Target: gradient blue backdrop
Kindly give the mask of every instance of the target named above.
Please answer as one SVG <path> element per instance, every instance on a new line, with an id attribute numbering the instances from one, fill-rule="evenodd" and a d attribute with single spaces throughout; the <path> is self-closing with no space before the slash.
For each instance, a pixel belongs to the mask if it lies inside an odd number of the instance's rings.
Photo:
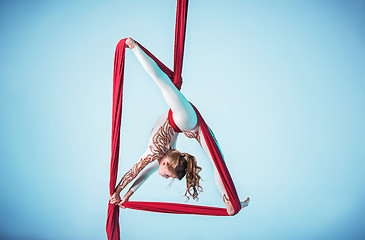
<path id="1" fill-rule="evenodd" d="M 364 205 L 365 133 L 364 85 L 365 75 L 365 1 L 344 1 L 222 1 L 190 1 L 183 75 L 183 93 L 198 107 L 217 136 L 241 199 L 251 196 L 251 205 L 234 217 L 184 216 L 128 210 L 121 211 L 120 224 L 123 239 L 330 239 L 364 239 L 365 209 Z M 137 1 L 9 1 L 0 2 L 0 194 L 0 239 L 106 239 L 105 226 L 107 206 L 110 156 L 113 60 L 115 47 L 120 38 L 133 36 L 172 68 L 176 0 Z M 128 50 L 126 72 L 120 176 L 136 162 L 145 149 L 150 129 L 158 115 L 168 109 L 158 89 Z M 133 196 L 134 200 L 184 202 L 184 182 L 176 182 L 168 189 L 169 182 L 156 174 Z M 223 206 L 213 181 L 212 169 L 196 142 L 181 137 L 178 148 L 195 154 L 203 167 L 204 189 L 199 204 Z"/>

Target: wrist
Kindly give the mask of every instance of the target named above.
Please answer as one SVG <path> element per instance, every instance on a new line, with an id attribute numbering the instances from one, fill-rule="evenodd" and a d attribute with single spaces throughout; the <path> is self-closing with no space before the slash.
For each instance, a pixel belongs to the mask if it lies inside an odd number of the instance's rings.
<path id="1" fill-rule="evenodd" d="M 131 190 L 129 190 L 126 194 L 125 196 L 127 197 L 131 197 L 129 196 L 133 195 L 134 192 Z"/>
<path id="2" fill-rule="evenodd" d="M 119 195 L 121 193 L 122 189 L 120 185 L 119 184 L 116 188 L 115 193 Z"/>

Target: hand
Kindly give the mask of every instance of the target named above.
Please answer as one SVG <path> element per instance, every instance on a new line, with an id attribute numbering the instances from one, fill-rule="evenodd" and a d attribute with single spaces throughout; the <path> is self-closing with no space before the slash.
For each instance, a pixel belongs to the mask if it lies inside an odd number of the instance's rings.
<path id="1" fill-rule="evenodd" d="M 119 193 L 117 193 L 115 192 L 110 198 L 110 202 L 111 204 L 115 204 L 115 205 L 119 204 L 120 200 L 121 201 Z"/>
<path id="2" fill-rule="evenodd" d="M 125 196 L 124 196 L 122 200 L 118 203 L 118 206 L 124 209 L 126 208 L 123 206 L 124 203 L 129 201 L 129 197 L 131 197 L 127 195 Z"/>

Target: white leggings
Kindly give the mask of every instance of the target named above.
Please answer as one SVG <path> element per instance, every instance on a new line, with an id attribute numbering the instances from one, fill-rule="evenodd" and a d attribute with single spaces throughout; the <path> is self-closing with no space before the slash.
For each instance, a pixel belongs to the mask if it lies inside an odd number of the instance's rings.
<path id="1" fill-rule="evenodd" d="M 184 96 L 175 86 L 170 79 L 147 54 L 136 45 L 132 50 L 143 67 L 156 83 L 161 90 L 164 98 L 167 103 L 171 109 L 173 113 L 173 117 L 174 121 L 179 128 L 184 131 L 190 131 L 196 126 L 197 122 L 197 117 L 195 112 L 192 106 Z M 226 191 L 213 161 L 210 156 L 208 148 L 204 140 L 202 143 L 202 147 L 208 156 L 212 163 L 214 170 L 215 181 L 218 189 L 223 197 L 226 196 Z"/>
<path id="2" fill-rule="evenodd" d="M 196 126 L 197 122 L 197 117 L 195 112 L 192 106 L 184 96 L 175 86 L 170 79 L 147 54 L 140 49 L 137 44 L 132 50 L 143 67 L 156 83 L 162 92 L 164 98 L 167 103 L 171 109 L 173 113 L 173 118 L 176 124 L 181 130 L 186 131 L 190 131 Z"/>

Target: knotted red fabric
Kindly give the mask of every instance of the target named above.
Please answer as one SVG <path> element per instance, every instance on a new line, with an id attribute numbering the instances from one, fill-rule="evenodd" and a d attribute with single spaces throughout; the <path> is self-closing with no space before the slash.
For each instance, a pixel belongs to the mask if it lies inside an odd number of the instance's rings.
<path id="1" fill-rule="evenodd" d="M 126 39 L 121 39 L 117 45 L 114 60 L 113 91 L 112 133 L 110 176 L 109 188 L 111 196 L 114 193 L 116 184 L 119 158 L 122 108 L 123 84 L 124 76 L 125 48 L 125 43 Z M 160 68 L 171 80 L 180 91 L 182 83 L 181 75 L 186 27 L 186 23 L 188 0 L 178 0 L 176 21 L 175 38 L 174 63 L 174 72 L 168 68 L 139 43 L 139 47 L 150 57 L 153 59 Z M 215 164 L 232 205 L 233 205 L 235 215 L 241 210 L 241 204 L 231 177 L 225 163 L 221 152 L 213 134 L 196 108 L 193 106 L 197 114 L 198 122 L 208 146 L 210 154 Z M 156 212 L 180 214 L 191 214 L 221 216 L 228 216 L 226 208 L 222 208 L 192 205 L 161 202 L 150 202 L 130 201 L 123 204 L 126 208 Z M 109 240 L 120 240 L 119 215 L 119 207 L 109 202 L 106 229 L 107 235 Z"/>

